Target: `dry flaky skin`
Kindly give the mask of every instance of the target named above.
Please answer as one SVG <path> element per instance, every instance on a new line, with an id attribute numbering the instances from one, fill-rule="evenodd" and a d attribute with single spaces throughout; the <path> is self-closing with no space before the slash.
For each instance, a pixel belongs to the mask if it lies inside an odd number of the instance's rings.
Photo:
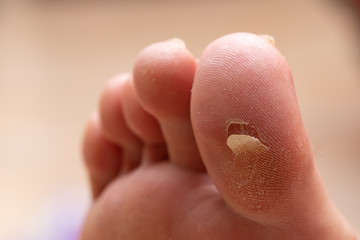
<path id="1" fill-rule="evenodd" d="M 229 173 L 236 168 L 240 174 L 239 176 L 233 176 L 234 182 L 237 182 L 236 187 L 236 191 L 239 195 L 239 201 L 246 203 L 249 211 L 260 211 L 269 208 L 266 203 L 266 199 L 271 193 L 268 188 L 272 178 L 271 174 L 262 174 L 265 173 L 276 172 L 277 168 L 274 166 L 269 172 L 269 164 L 271 164 L 272 156 L 270 151 L 269 153 L 269 147 L 262 143 L 259 135 L 255 128 L 245 121 L 239 121 L 231 120 L 226 129 L 228 134 L 227 145 L 233 152 L 233 160 L 226 163 Z"/>
<path id="2" fill-rule="evenodd" d="M 228 137 L 232 135 L 241 135 L 250 136 L 256 139 L 265 146 L 262 139 L 261 140 L 260 136 L 254 126 L 252 126 L 247 122 L 240 120 L 230 120 L 226 128 L 227 134 Z"/>
<path id="3" fill-rule="evenodd" d="M 272 36 L 267 34 L 264 34 L 260 35 L 260 36 L 266 39 L 272 44 L 275 46 L 275 38 Z"/>
<path id="4" fill-rule="evenodd" d="M 245 154 L 248 152 L 256 152 L 260 153 L 261 152 L 265 152 L 269 150 L 270 149 L 260 142 L 260 140 L 254 137 L 247 135 L 243 135 L 233 134 L 228 137 L 227 142 L 228 147 L 237 155 L 241 154 Z"/>
<path id="5" fill-rule="evenodd" d="M 260 141 L 260 137 L 255 128 L 256 127 L 250 126 L 247 122 L 241 121 L 231 121 L 227 127 L 227 132 L 228 136 L 227 141 L 227 146 L 231 149 L 234 154 L 234 160 L 238 162 L 233 165 L 239 166 L 242 165 L 242 168 L 245 170 L 243 176 L 245 176 L 244 181 L 240 184 L 238 186 L 247 184 L 251 181 L 255 170 L 259 160 L 268 152 L 269 148 Z"/>
<path id="6" fill-rule="evenodd" d="M 232 163 L 233 167 L 240 168 L 243 170 L 242 177 L 243 177 L 242 181 L 237 184 L 237 187 L 244 186 L 251 183 L 256 170 L 256 165 L 262 164 L 258 162 L 264 159 L 262 157 L 268 152 L 268 148 L 264 145 L 256 138 L 246 135 L 230 135 L 227 140 L 227 144 L 229 148 L 233 151 L 234 155 L 234 162 Z"/>

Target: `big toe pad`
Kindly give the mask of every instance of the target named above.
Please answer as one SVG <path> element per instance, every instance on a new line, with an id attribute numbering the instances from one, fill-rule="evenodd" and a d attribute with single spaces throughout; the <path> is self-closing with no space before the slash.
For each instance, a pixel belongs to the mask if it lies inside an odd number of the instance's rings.
<path id="1" fill-rule="evenodd" d="M 312 157 L 307 137 L 301 119 L 290 71 L 285 60 L 271 42 L 264 38 L 256 35 L 245 33 L 238 33 L 225 36 L 215 41 L 208 46 L 201 57 L 193 86 L 191 106 L 191 116 L 195 135 L 203 160 L 212 179 L 225 200 L 232 209 L 251 218 L 256 218 L 260 212 L 271 214 L 281 214 L 281 208 L 288 211 L 297 196 L 297 192 L 309 177 L 313 175 L 313 168 Z"/>

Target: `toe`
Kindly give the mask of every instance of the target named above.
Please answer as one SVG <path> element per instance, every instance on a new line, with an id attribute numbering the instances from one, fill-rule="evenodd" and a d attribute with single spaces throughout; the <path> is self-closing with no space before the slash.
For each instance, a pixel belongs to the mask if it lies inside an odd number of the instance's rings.
<path id="1" fill-rule="evenodd" d="M 199 154 L 193 133 L 190 118 L 190 99 L 193 80 L 197 63 L 195 59 L 189 52 L 180 40 L 172 40 L 151 45 L 140 53 L 135 63 L 134 71 L 134 82 L 139 101 L 143 107 L 159 121 L 166 142 L 170 160 L 183 167 L 194 169 L 203 169 L 204 167 Z"/>
<path id="2" fill-rule="evenodd" d="M 91 118 L 86 129 L 84 138 L 83 143 L 83 148 L 84 160 L 88 170 L 90 179 L 93 196 L 95 198 L 97 198 L 106 186 L 119 174 L 122 163 L 122 153 L 120 148 L 105 139 L 101 126 L 99 122 L 97 114 L 94 114 Z"/>
<path id="3" fill-rule="evenodd" d="M 141 162 L 142 147 L 143 143 L 128 127 L 124 117 L 122 98 L 121 94 L 124 84 L 131 79 L 131 74 L 124 74 L 116 77 L 109 81 L 102 95 L 100 103 L 100 119 L 105 138 L 109 141 L 117 145 L 123 149 L 123 165 L 122 170 L 125 172 L 137 166 Z"/>
<path id="4" fill-rule="evenodd" d="M 161 129 L 159 124 L 157 120 L 151 115 L 140 105 L 135 89 L 132 79 L 124 83 L 121 94 L 122 98 L 122 104 L 124 116 L 126 123 L 129 128 L 135 135 L 141 139 L 144 144 L 143 148 L 142 161 L 143 163 L 147 163 L 156 162 L 168 159 L 167 151 L 165 141 L 163 137 Z"/>
<path id="5" fill-rule="evenodd" d="M 251 34 L 239 33 L 223 37 L 215 41 L 206 48 L 200 60 L 196 74 L 192 93 L 191 108 L 191 118 L 196 139 L 204 162 L 210 176 L 228 205 L 236 212 L 255 221 L 265 224 L 281 224 L 291 222 L 292 226 L 305 222 L 313 222 L 323 218 L 340 219 L 333 216 L 334 212 L 324 209 L 334 209 L 329 203 L 314 165 L 311 151 L 307 136 L 303 126 L 290 71 L 285 59 L 267 39 Z"/>

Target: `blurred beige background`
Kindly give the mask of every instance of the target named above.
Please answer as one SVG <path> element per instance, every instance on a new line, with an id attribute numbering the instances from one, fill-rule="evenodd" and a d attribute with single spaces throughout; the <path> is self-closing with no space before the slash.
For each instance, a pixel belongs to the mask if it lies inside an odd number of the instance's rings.
<path id="1" fill-rule="evenodd" d="M 86 177 L 81 158 L 81 136 L 87 117 L 97 105 L 97 101 L 103 85 L 112 75 L 125 71 L 131 71 L 132 63 L 140 50 L 150 43 L 175 37 L 185 39 L 190 50 L 198 57 L 206 45 L 216 38 L 229 33 L 243 31 L 274 35 L 277 45 L 291 65 L 304 122 L 310 137 L 316 160 L 330 195 L 336 204 L 356 230 L 360 232 L 360 46 L 359 17 L 340 1 L 312 0 L 296 0 L 188 1 L 31 1 L 0 1 L 0 223 L 0 239 L 55 239 L 51 234 L 59 230 L 57 224 L 78 226 L 90 201 Z"/>

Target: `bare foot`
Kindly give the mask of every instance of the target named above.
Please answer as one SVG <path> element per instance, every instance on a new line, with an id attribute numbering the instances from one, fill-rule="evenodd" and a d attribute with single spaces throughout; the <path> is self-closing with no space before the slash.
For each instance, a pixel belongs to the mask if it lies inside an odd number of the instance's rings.
<path id="1" fill-rule="evenodd" d="M 177 240 L 204 239 L 356 239 L 355 235 L 341 215 L 329 200 L 315 166 L 308 139 L 301 119 L 290 71 L 284 58 L 267 38 L 247 33 L 237 33 L 220 38 L 207 47 L 198 63 L 180 40 L 174 40 L 151 45 L 140 53 L 135 64 L 133 74 L 123 74 L 110 81 L 102 96 L 99 112 L 92 117 L 89 123 L 84 140 L 85 161 L 89 171 L 94 198 L 94 202 L 85 221 L 82 236 L 82 240 L 99 239 L 173 239 Z"/>

